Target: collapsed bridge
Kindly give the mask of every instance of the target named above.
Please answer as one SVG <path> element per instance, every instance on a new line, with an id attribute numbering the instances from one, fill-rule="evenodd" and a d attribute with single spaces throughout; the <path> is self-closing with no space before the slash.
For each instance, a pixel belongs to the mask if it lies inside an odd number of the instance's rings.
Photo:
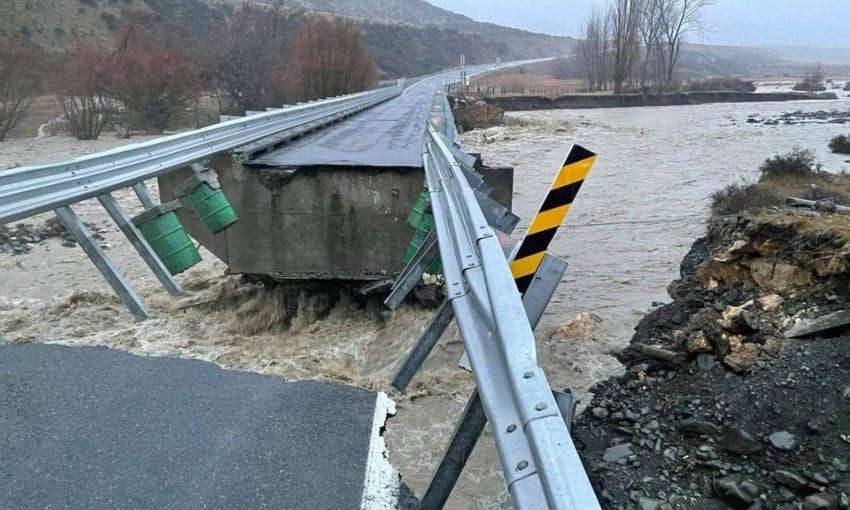
<path id="1" fill-rule="evenodd" d="M 485 424 L 490 421 L 508 487 L 517 508 L 598 508 L 598 504 L 571 441 L 568 428 L 573 406 L 569 393 L 552 392 L 536 359 L 533 330 L 567 265 L 545 254 L 545 238 L 553 236 L 593 161 L 593 154 L 576 147 L 560 172 L 528 239 L 518 243 L 507 236 L 519 220 L 509 210 L 512 178 L 508 169 L 487 169 L 459 148 L 448 102 L 440 92 L 456 75 L 447 72 L 418 82 L 259 113 L 200 130 L 56 164 L 21 168 L 0 174 L 0 223 L 54 210 L 138 321 L 148 318 L 147 309 L 115 265 L 97 245 L 70 206 L 84 199 L 97 197 L 168 291 L 177 295 L 181 290 L 173 274 L 193 264 L 186 242 L 167 243 L 168 254 L 155 244 L 183 227 L 238 273 L 267 274 L 283 279 L 367 280 L 399 275 L 386 304 L 394 309 L 439 256 L 447 296 L 392 384 L 403 390 L 449 322 L 456 319 L 467 352 L 460 364 L 473 372 L 477 387 L 423 499 L 423 508 L 442 508 Z M 426 208 L 412 221 L 418 229 L 428 215 L 430 224 L 404 264 L 400 260 L 412 232 L 404 221 L 422 190 L 423 179 L 427 183 Z M 9 347 L 3 349 L 9 364 L 0 364 L 0 371 L 37 372 L 40 355 Z M 109 193 L 132 186 L 148 211 L 131 220 Z M 155 204 L 143 181 L 159 177 L 163 204 Z M 230 198 L 233 211 L 203 208 L 222 193 Z M 168 218 L 153 235 L 144 232 L 149 221 Z M 181 194 L 194 206 L 197 216 L 174 202 Z M 357 506 L 374 507 L 363 486 Z M 39 438 L 38 424 L 15 423 Z M 171 421 L 168 408 L 148 419 Z M 59 451 L 68 437 L 50 434 Z M 368 457 L 353 470 L 371 471 Z M 371 417 L 377 407 L 378 398 L 365 411 Z M 219 223 L 221 211 L 235 217 Z M 190 197 L 199 189 L 209 191 L 197 199 Z M 249 450 L 261 446 L 249 441 L 242 446 Z M 70 407 L 70 420 L 83 419 Z M 61 385 L 62 371 L 51 384 Z M 72 460 L 65 458 L 69 470 L 75 469 Z M 108 418 L 88 415 L 85 420 Z"/>

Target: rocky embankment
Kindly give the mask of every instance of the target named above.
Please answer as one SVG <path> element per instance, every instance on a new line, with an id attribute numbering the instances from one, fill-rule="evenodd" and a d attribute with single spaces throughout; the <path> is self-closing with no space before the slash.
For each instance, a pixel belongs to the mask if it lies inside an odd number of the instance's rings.
<path id="1" fill-rule="evenodd" d="M 626 94 L 614 95 L 592 94 L 579 94 L 560 96 L 501 96 L 481 98 L 489 105 L 498 107 L 506 111 L 518 111 L 585 108 L 611 108 L 626 107 L 692 105 L 716 103 L 765 102 L 811 100 L 830 100 L 838 98 L 834 93 L 814 94 L 785 92 L 767 93 L 727 92 L 682 92 L 680 93 L 650 94 Z"/>
<path id="2" fill-rule="evenodd" d="M 816 124 L 845 124 L 850 123 L 850 111 L 843 111 L 835 110 L 829 111 L 821 110 L 814 112 L 805 112 L 798 110 L 793 112 L 785 112 L 780 115 L 766 118 L 754 114 L 747 117 L 747 122 L 752 124 L 775 125 Z"/>
<path id="3" fill-rule="evenodd" d="M 32 245 L 40 244 L 47 238 L 61 238 L 63 247 L 76 247 L 76 240 L 65 228 L 57 218 L 51 218 L 44 221 L 42 225 L 38 226 L 26 223 L 22 223 L 10 226 L 0 224 L 0 253 L 10 253 L 14 255 L 29 253 Z M 85 223 L 95 239 L 103 240 L 100 229 L 93 224 Z"/>
<path id="4" fill-rule="evenodd" d="M 669 289 L 673 301 L 654 310 L 638 325 L 630 346 L 620 355 L 627 368 L 625 375 L 597 384 L 592 390 L 594 397 L 574 426 L 574 435 L 604 508 L 652 510 L 677 509 L 742 509 L 821 510 L 850 508 L 850 340 L 846 335 L 850 320 L 840 312 L 850 307 L 850 247 L 842 229 L 812 228 L 783 212 L 756 218 L 715 219 L 706 236 L 697 241 L 681 265 L 681 277 Z"/>

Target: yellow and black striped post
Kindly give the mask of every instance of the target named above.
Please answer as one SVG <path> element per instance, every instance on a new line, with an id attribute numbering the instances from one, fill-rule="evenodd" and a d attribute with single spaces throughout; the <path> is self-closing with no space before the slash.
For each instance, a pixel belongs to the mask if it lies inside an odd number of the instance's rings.
<path id="1" fill-rule="evenodd" d="M 578 145 L 574 145 L 557 175 L 544 201 L 519 246 L 511 266 L 512 273 L 519 291 L 523 295 L 530 285 L 551 242 L 564 219 L 589 172 L 596 158 L 596 154 Z"/>

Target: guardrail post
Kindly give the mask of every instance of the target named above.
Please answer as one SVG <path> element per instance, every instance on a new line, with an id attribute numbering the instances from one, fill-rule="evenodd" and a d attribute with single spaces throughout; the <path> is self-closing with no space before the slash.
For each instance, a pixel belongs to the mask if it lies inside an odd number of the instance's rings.
<path id="1" fill-rule="evenodd" d="M 553 395 L 569 432 L 571 431 L 572 423 L 574 419 L 576 408 L 578 402 L 575 398 L 574 394 L 570 388 L 567 388 L 562 391 L 553 390 Z"/>
<path id="2" fill-rule="evenodd" d="M 424 362 L 431 351 L 454 318 L 454 314 L 449 300 L 444 300 L 439 307 L 412 350 L 396 374 L 391 384 L 400 391 L 405 391 L 407 387 Z"/>
<path id="3" fill-rule="evenodd" d="M 132 188 L 142 204 L 145 209 L 149 209 L 154 207 L 155 205 L 154 201 L 144 181 L 140 181 L 132 186 Z"/>
<path id="4" fill-rule="evenodd" d="M 423 498 L 422 508 L 442 508 L 442 506 L 425 507 L 425 500 L 445 503 L 458 479 L 487 421 L 481 400 L 476 390 L 470 398 L 441 461 Z M 532 331 L 536 328 L 568 265 L 563 259 L 546 254 L 522 300 Z M 553 395 L 563 416 L 569 431 L 575 411 L 575 402 L 570 389 L 561 392 L 553 391 Z M 410 375 L 411 380 L 436 342 L 436 338 L 425 353 L 417 352 L 421 350 L 428 330 L 424 333 L 395 379 L 404 372 L 405 376 L 411 369 L 408 365 L 415 354 L 422 359 Z M 455 318 L 452 309 L 450 305 L 444 319 L 446 326 Z M 464 368 L 471 370 L 467 362 L 462 360 L 460 364 Z M 445 329 L 444 326 L 437 336 L 437 340 Z M 393 386 L 403 391 L 393 380 Z M 431 322 L 436 322 L 436 316 Z"/>
<path id="5" fill-rule="evenodd" d="M 472 394 L 454 431 L 451 440 L 444 453 L 439 466 L 430 480 L 428 488 L 421 501 L 420 508 L 424 510 L 437 510 L 442 509 L 449 497 L 465 465 L 486 425 L 487 419 L 482 402 L 476 389 Z"/>
<path id="6" fill-rule="evenodd" d="M 98 197 L 99 201 L 121 230 L 166 290 L 172 295 L 178 295 L 181 291 L 179 285 L 141 234 L 125 212 L 109 192 Z"/>
<path id="7" fill-rule="evenodd" d="M 142 321 L 148 319 L 148 313 L 144 305 L 133 289 L 95 241 L 81 220 L 68 205 L 55 209 L 55 214 L 80 245 L 99 271 L 116 293 L 137 321 Z"/>
<path id="8" fill-rule="evenodd" d="M 436 231 L 432 229 L 428 234 L 417 252 L 397 279 L 389 295 L 384 302 L 386 306 L 392 310 L 396 310 L 400 306 L 404 299 L 412 290 L 422 277 L 427 268 L 429 268 L 439 256 Z"/>

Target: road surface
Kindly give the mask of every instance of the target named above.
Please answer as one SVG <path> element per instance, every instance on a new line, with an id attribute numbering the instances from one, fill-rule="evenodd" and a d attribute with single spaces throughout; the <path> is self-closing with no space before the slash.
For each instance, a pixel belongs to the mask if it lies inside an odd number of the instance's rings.
<path id="1" fill-rule="evenodd" d="M 3 508 L 27 509 L 62 508 L 96 509 L 133 508 L 165 509 L 304 508 L 317 509 L 396 508 L 398 497 L 398 476 L 380 463 L 383 453 L 374 451 L 376 430 L 383 426 L 378 395 L 362 389 L 320 382 L 287 382 L 275 377 L 222 369 L 211 363 L 183 359 L 142 357 L 104 348 L 30 344 L 0 346 L 0 498 Z"/>

